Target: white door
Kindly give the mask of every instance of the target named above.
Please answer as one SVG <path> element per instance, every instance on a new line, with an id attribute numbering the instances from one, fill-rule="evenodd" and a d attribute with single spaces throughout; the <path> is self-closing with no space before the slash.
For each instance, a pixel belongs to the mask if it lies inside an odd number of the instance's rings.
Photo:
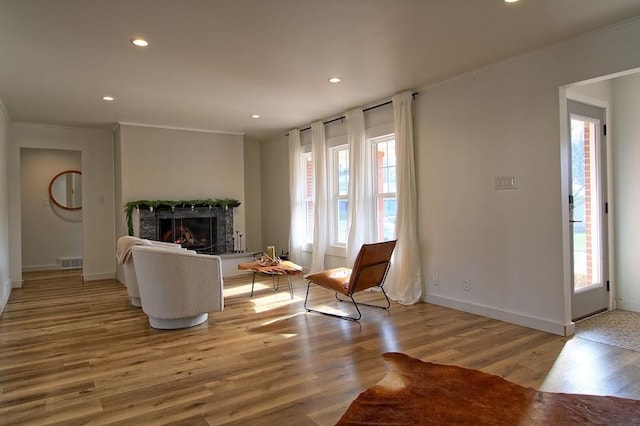
<path id="1" fill-rule="evenodd" d="M 609 303 L 609 288 L 607 263 L 607 212 L 608 208 L 606 193 L 606 134 L 605 111 L 601 108 L 568 100 L 568 108 L 571 149 L 571 183 L 569 204 L 571 228 L 572 266 L 572 319 L 577 320 L 608 309 Z"/>

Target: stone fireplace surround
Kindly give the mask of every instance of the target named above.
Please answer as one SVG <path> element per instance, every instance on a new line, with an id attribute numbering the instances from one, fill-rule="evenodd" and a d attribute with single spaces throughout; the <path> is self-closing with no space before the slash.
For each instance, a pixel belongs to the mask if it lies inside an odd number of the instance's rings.
<path id="1" fill-rule="evenodd" d="M 154 208 L 146 207 L 139 208 L 140 238 L 162 241 L 162 235 L 160 235 L 160 225 L 162 220 L 198 219 L 203 218 L 212 219 L 211 222 L 215 227 L 215 232 L 210 233 L 214 236 L 215 241 L 211 241 L 211 247 L 205 250 L 196 250 L 207 254 L 221 254 L 234 252 L 234 243 L 233 236 L 234 232 L 233 215 L 233 209 L 229 208 L 208 206 L 202 207 L 179 206 L 173 207 L 167 207 L 163 206 Z"/>

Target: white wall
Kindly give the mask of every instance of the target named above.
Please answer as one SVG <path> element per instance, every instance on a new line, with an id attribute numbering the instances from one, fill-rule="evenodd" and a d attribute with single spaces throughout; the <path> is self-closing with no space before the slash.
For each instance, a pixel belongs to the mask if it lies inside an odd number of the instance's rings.
<path id="1" fill-rule="evenodd" d="M 244 170 L 243 137 L 238 135 L 200 132 L 125 125 L 120 125 L 119 156 L 122 199 L 123 203 L 140 199 L 168 199 L 235 198 L 244 202 Z M 240 228 L 244 229 L 244 210 L 242 206 L 236 209 L 238 216 L 234 218 Z"/>
<path id="2" fill-rule="evenodd" d="M 563 86 L 573 83 L 640 67 L 640 21 L 635 21 L 483 69 L 422 90 L 414 103 L 420 243 L 427 301 L 559 334 L 571 333 L 568 239 L 567 181 L 561 155 L 566 138 L 560 124 L 566 113 Z M 263 200 L 276 195 L 275 186 L 286 187 L 288 178 L 278 171 L 286 169 L 286 148 L 281 138 L 266 142 L 263 149 L 263 176 L 269 172 L 278 180 L 263 192 Z M 494 177 L 504 175 L 517 176 L 518 190 L 494 191 Z M 263 215 L 264 235 L 270 234 L 278 219 L 267 210 Z M 471 279 L 471 292 L 463 291 L 464 279 Z M 288 197 L 277 197 L 278 204 L 288 205 Z M 284 240 L 284 228 L 279 226 L 278 237 Z M 439 286 L 433 285 L 433 277 L 439 274 Z"/>
<path id="3" fill-rule="evenodd" d="M 5 307 L 11 291 L 10 267 L 9 252 L 9 204 L 8 189 L 9 185 L 8 180 L 8 153 L 9 149 L 8 132 L 8 120 L 4 108 L 3 103 L 0 99 L 0 315 Z"/>
<path id="4" fill-rule="evenodd" d="M 245 171 L 244 182 L 244 188 L 245 192 L 244 205 L 246 229 L 246 234 L 243 238 L 243 249 L 247 249 L 250 252 L 256 252 L 265 250 L 262 243 L 262 217 L 261 213 L 262 205 L 261 190 L 262 186 L 260 157 L 261 155 L 261 145 L 259 141 L 253 140 L 244 139 L 244 160 L 243 162 Z"/>
<path id="5" fill-rule="evenodd" d="M 616 276 L 617 308 L 640 312 L 640 262 L 638 262 L 638 253 L 640 249 L 640 224 L 638 220 L 640 216 L 640 169 L 637 164 L 640 157 L 640 121 L 637 116 L 640 109 L 640 72 L 632 75 L 613 80 L 613 109 L 614 155 L 615 203 L 613 211 L 616 225 L 615 233 L 616 249 Z"/>
<path id="6" fill-rule="evenodd" d="M 559 133 L 558 86 L 540 77 L 548 60 L 531 57 L 462 77 L 421 93 L 416 102 L 416 121 L 418 189 L 423 266 L 428 282 L 426 287 L 427 301 L 547 329 L 562 330 L 564 325 L 563 256 Z M 495 176 L 517 176 L 518 190 L 494 191 Z M 471 280 L 471 292 L 463 291 L 464 279 Z M 431 284 L 436 273 L 439 277 L 439 286 Z"/>
<path id="7" fill-rule="evenodd" d="M 120 138 L 122 191 L 124 202 L 139 199 L 191 199 L 212 197 L 217 198 L 236 198 L 243 202 L 244 194 L 243 137 L 238 135 L 213 133 L 124 125 L 120 125 Z"/>
<path id="8" fill-rule="evenodd" d="M 115 187 L 114 191 L 115 209 L 115 219 L 116 241 L 119 236 L 127 235 L 127 229 L 124 217 L 124 203 L 122 193 L 122 166 L 121 143 L 121 128 L 119 125 L 114 132 L 114 181 Z M 122 280 L 123 278 L 123 273 L 122 268 L 119 264 L 117 270 L 118 272 L 117 277 Z"/>
<path id="9" fill-rule="evenodd" d="M 22 267 L 23 271 L 46 270 L 57 269 L 59 266 L 57 260 L 63 257 L 82 257 L 82 210 L 67 211 L 57 206 L 49 200 L 48 188 L 52 178 L 64 170 L 81 170 L 81 151 L 36 149 L 22 148 L 20 157 L 21 171 Z"/>
<path id="10" fill-rule="evenodd" d="M 586 37 L 461 77 L 423 92 L 416 101 L 421 241 L 425 245 L 423 267 L 429 280 L 427 284 L 427 300 L 560 334 L 571 330 L 568 243 L 567 181 L 561 153 L 567 137 L 561 126 L 566 121 L 565 100 L 560 98 L 560 86 L 637 67 L 640 59 L 634 52 L 640 47 L 640 22 L 635 22 Z M 494 176 L 515 175 L 518 179 L 518 189 L 514 191 L 494 191 Z M 471 292 L 462 291 L 462 279 L 471 279 Z M 436 286 L 430 281 L 435 274 L 440 274 L 440 285 Z"/>
<path id="11" fill-rule="evenodd" d="M 83 276 L 85 280 L 107 279 L 115 276 L 115 241 L 113 150 L 112 132 L 104 130 L 62 127 L 23 123 L 9 123 L 9 192 L 10 244 L 11 248 L 10 259 L 11 280 L 14 287 L 20 287 L 22 282 L 21 204 L 20 199 L 21 186 L 20 153 L 21 148 L 54 149 L 80 151 L 82 159 L 82 195 L 83 201 L 82 216 Z"/>
<path id="12" fill-rule="evenodd" d="M 609 78 L 605 80 L 582 84 L 578 84 L 567 88 L 567 97 L 574 100 L 592 105 L 599 106 L 604 105 L 602 104 L 610 105 L 612 101 L 612 82 Z"/>
<path id="13" fill-rule="evenodd" d="M 262 188 L 262 242 L 265 247 L 260 248 L 265 251 L 267 245 L 275 245 L 278 252 L 289 246 L 290 211 L 288 174 L 289 170 L 288 161 L 289 161 L 287 137 L 283 136 L 261 143 L 261 160 L 260 165 Z"/>

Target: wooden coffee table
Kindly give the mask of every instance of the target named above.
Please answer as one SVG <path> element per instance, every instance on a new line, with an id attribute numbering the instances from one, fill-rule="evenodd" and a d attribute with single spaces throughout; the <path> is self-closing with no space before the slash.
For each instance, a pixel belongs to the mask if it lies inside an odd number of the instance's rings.
<path id="1" fill-rule="evenodd" d="M 273 281 L 274 290 L 278 290 L 279 286 L 279 276 L 286 276 L 291 297 L 293 300 L 293 288 L 291 278 L 291 276 L 302 273 L 302 267 L 290 261 L 281 261 L 279 264 L 270 266 L 262 266 L 256 261 L 251 262 L 241 263 L 237 266 L 239 270 L 245 270 L 252 271 L 253 273 L 251 292 L 250 296 L 252 297 L 254 289 L 256 273 L 259 273 L 271 276 Z"/>

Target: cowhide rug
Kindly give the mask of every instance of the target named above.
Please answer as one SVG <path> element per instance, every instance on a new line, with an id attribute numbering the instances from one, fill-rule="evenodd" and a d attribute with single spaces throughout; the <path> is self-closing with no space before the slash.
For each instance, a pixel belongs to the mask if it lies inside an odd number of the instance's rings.
<path id="1" fill-rule="evenodd" d="M 400 353 L 384 353 L 383 357 L 390 366 L 390 371 L 380 382 L 359 395 L 352 403 L 339 421 L 337 425 L 414 425 L 427 424 L 520 425 L 615 424 L 620 425 L 640 424 L 640 401 L 609 396 L 601 396 L 542 392 L 510 382 L 498 376 L 467 368 L 423 362 Z"/>

